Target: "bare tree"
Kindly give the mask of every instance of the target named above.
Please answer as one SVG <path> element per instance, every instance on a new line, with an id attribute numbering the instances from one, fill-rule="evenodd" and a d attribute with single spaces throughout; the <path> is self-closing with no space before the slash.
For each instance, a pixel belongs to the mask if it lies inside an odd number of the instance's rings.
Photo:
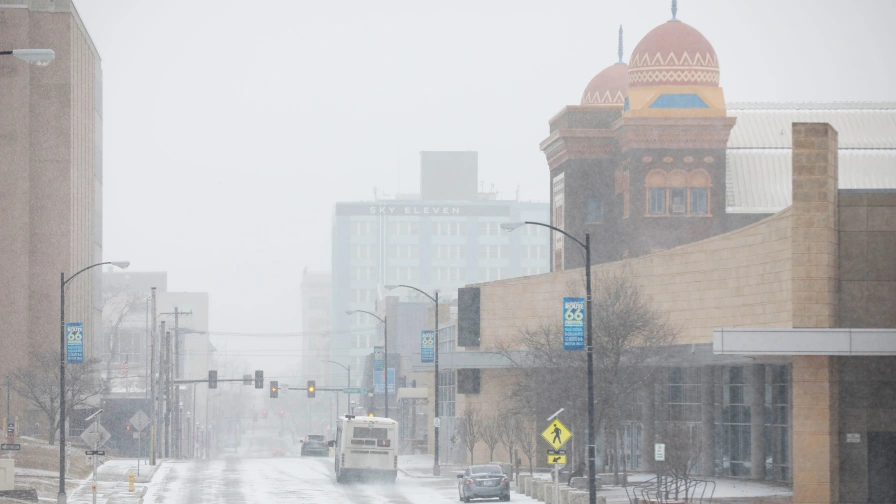
<path id="1" fill-rule="evenodd" d="M 483 418 L 479 409 L 469 404 L 467 404 L 462 414 L 462 427 L 461 431 L 463 441 L 467 449 L 470 453 L 470 464 L 474 464 L 474 450 L 480 439 L 483 426 Z"/>
<path id="2" fill-rule="evenodd" d="M 501 444 L 507 451 L 510 463 L 515 467 L 514 450 L 516 446 L 516 431 L 519 427 L 518 416 L 511 414 L 501 414 L 496 416 L 499 423 L 499 436 Z"/>
<path id="3" fill-rule="evenodd" d="M 18 394 L 28 400 L 44 413 L 48 421 L 48 443 L 54 445 L 56 432 L 60 430 L 59 352 L 52 350 L 30 352 L 30 361 L 14 372 L 15 387 Z M 70 364 L 66 366 L 66 415 L 71 417 L 77 408 L 88 405 L 90 400 L 102 394 L 106 388 L 99 374 L 100 360 L 90 359 L 81 364 Z"/>
<path id="4" fill-rule="evenodd" d="M 704 451 L 703 437 L 699 431 L 699 427 L 693 426 L 683 422 L 661 422 L 658 427 L 657 436 L 660 442 L 664 443 L 666 455 L 664 465 L 666 472 L 684 481 L 683 487 L 686 493 L 683 499 L 687 500 L 688 482 L 699 465 Z"/>
<path id="5" fill-rule="evenodd" d="M 144 303 L 146 298 L 122 288 L 111 290 L 103 293 L 103 328 L 104 344 L 103 353 L 109 352 L 105 364 L 107 382 L 112 379 L 112 363 L 121 352 L 122 327 L 130 314 L 134 313 Z"/>
<path id="6" fill-rule="evenodd" d="M 481 439 L 489 447 L 490 453 L 489 461 L 494 461 L 494 450 L 501 441 L 501 433 L 502 427 L 500 414 L 493 414 L 482 417 L 482 426 L 480 434 Z"/>
<path id="7" fill-rule="evenodd" d="M 617 272 L 605 272 L 594 275 L 592 312 L 595 406 L 595 437 L 605 427 L 614 431 L 622 422 L 622 413 L 638 389 L 657 369 L 654 365 L 663 360 L 676 340 L 677 332 L 649 302 L 628 270 Z M 532 411 L 546 414 L 565 407 L 565 418 L 574 425 L 587 425 L 587 369 L 585 352 L 562 350 L 562 327 L 559 320 L 521 329 L 519 337 L 498 343 L 496 350 L 520 370 L 519 379 L 507 396 L 515 412 Z M 572 296 L 582 296 L 585 283 L 575 279 L 567 284 L 567 293 Z"/>
<path id="8" fill-rule="evenodd" d="M 538 427 L 537 423 L 534 418 L 528 417 L 518 417 L 516 420 L 516 427 L 514 430 L 516 437 L 516 444 L 527 458 L 529 463 L 530 471 L 530 475 L 534 473 L 533 459 L 536 454 L 537 445 Z"/>

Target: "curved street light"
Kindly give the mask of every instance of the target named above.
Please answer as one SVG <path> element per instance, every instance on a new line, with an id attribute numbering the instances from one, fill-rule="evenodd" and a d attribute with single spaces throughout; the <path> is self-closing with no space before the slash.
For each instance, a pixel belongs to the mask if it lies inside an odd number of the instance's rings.
<path id="1" fill-rule="evenodd" d="M 399 283 L 398 285 L 386 285 L 385 288 L 391 290 L 401 287 L 411 289 L 422 294 L 431 300 L 435 306 L 434 354 L 434 412 L 433 416 L 434 436 L 434 458 L 433 475 L 437 476 L 440 475 L 439 447 L 439 430 L 440 426 L 439 413 L 439 322 L 439 290 L 434 290 L 435 297 L 416 287 Z"/>
<path id="2" fill-rule="evenodd" d="M 383 323 L 384 329 L 384 391 L 384 417 L 389 419 L 388 394 L 388 348 L 387 317 L 381 317 L 374 313 L 364 310 L 346 310 L 346 315 L 351 315 L 355 313 L 364 313 L 377 319 Z"/>
<path id="3" fill-rule="evenodd" d="M 78 275 L 93 268 L 108 264 L 123 269 L 129 268 L 130 262 L 126 261 L 108 261 L 91 265 L 78 271 L 66 279 L 64 271 L 61 273 L 60 296 L 61 301 L 60 322 L 60 442 L 59 447 L 60 451 L 59 486 L 57 498 L 57 504 L 65 504 L 67 499 L 65 488 L 65 460 L 66 438 L 66 398 L 65 379 L 66 357 L 65 310 L 65 287 Z"/>
<path id="4" fill-rule="evenodd" d="M 350 365 L 346 366 L 338 362 L 330 360 L 322 360 L 321 362 L 336 364 L 346 370 L 348 374 L 348 387 L 351 387 L 351 372 Z M 347 411 L 349 415 L 353 414 L 353 410 L 351 406 L 350 398 L 350 394 L 346 394 L 347 396 Z M 338 416 L 338 390 L 337 392 L 337 418 Z"/>
<path id="5" fill-rule="evenodd" d="M 10 55 L 34 65 L 43 67 L 48 65 L 55 57 L 55 52 L 51 49 L 16 49 L 18 50 L 4 51 L 0 51 L 0 55 Z"/>
<path id="6" fill-rule="evenodd" d="M 595 450 L 594 440 L 596 436 L 595 431 L 594 408 L 593 357 L 592 320 L 592 298 L 590 233 L 585 233 L 584 243 L 565 231 L 554 226 L 539 222 L 527 221 L 525 222 L 507 222 L 501 224 L 501 228 L 507 231 L 512 231 L 526 224 L 545 227 L 565 235 L 584 249 L 585 255 L 586 290 L 586 346 L 587 368 L 588 433 L 587 448 L 589 491 L 589 504 L 596 504 L 596 483 Z"/>

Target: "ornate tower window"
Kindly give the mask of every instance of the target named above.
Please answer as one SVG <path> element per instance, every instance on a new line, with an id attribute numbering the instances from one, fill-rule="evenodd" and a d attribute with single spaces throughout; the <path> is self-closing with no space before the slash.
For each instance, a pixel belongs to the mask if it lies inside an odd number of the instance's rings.
<path id="1" fill-rule="evenodd" d="M 647 194 L 647 198 L 648 206 L 647 210 L 649 215 L 666 215 L 666 194 L 667 190 L 666 183 L 666 172 L 662 170 L 656 169 L 648 173 L 645 183 Z"/>
<path id="2" fill-rule="evenodd" d="M 669 173 L 667 177 L 667 183 L 669 187 L 669 207 L 671 215 L 685 215 L 687 212 L 687 173 L 680 169 L 676 169 Z"/>
<path id="3" fill-rule="evenodd" d="M 692 215 L 709 215 L 709 188 L 711 185 L 711 181 L 707 172 L 701 169 L 691 171 L 688 177 L 689 195 L 689 213 Z"/>

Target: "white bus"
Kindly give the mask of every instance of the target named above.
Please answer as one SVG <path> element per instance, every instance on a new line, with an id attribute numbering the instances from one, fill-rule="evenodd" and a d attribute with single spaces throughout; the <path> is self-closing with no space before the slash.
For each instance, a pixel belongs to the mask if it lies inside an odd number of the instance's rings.
<path id="1" fill-rule="evenodd" d="M 358 417 L 347 415 L 339 420 L 335 441 L 331 441 L 335 449 L 335 470 L 337 483 L 345 483 L 356 481 L 377 481 L 394 482 L 397 476 L 398 454 L 398 425 L 396 421 L 388 418 L 370 417 Z"/>

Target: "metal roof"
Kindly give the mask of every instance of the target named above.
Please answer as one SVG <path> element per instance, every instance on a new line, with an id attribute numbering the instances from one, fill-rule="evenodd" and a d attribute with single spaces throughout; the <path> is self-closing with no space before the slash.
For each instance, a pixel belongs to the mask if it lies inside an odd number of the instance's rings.
<path id="1" fill-rule="evenodd" d="M 729 149 L 766 149 L 781 148 L 788 149 L 792 147 L 792 122 L 817 122 L 830 123 L 838 132 L 838 140 L 840 149 L 896 149 L 896 103 L 867 103 L 859 104 L 836 103 L 832 104 L 728 104 L 727 115 L 738 119 L 727 144 Z"/>
<path id="2" fill-rule="evenodd" d="M 792 197 L 792 152 L 788 149 L 752 149 L 736 150 L 728 149 L 726 158 L 727 213 L 775 213 L 791 205 Z M 883 150 L 841 149 L 839 153 L 839 189 L 896 189 L 896 149 Z"/>
<path id="3" fill-rule="evenodd" d="M 726 177 L 728 213 L 774 213 L 790 206 L 792 194 L 792 124 L 796 122 L 830 123 L 838 132 L 839 156 L 839 189 L 896 189 L 896 102 L 834 102 L 830 103 L 730 103 L 726 105 L 728 116 L 738 118 L 728 140 Z"/>

